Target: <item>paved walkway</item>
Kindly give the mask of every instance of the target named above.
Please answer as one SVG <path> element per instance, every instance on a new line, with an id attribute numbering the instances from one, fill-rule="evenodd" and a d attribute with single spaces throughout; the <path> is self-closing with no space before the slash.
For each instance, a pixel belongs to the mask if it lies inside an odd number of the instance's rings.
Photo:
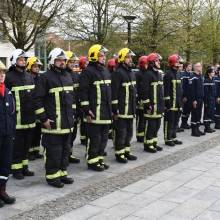
<path id="1" fill-rule="evenodd" d="M 31 169 L 35 171 L 35 176 L 19 181 L 10 178 L 8 184 L 8 190 L 11 194 L 16 196 L 17 202 L 11 206 L 6 206 L 0 209 L 0 220 L 8 219 L 23 220 L 43 220 L 49 220 L 61 216 L 65 216 L 65 214 L 74 210 L 84 215 L 92 216 L 97 214 L 102 211 L 102 208 L 91 203 L 96 199 L 104 197 L 109 194 L 113 193 L 113 197 L 118 201 L 113 202 L 112 207 L 106 207 L 114 212 L 113 206 L 120 202 L 124 198 L 128 202 L 136 201 L 135 197 L 133 201 L 129 196 L 138 196 L 138 193 L 128 192 L 121 190 L 119 196 L 117 193 L 118 190 L 140 180 L 137 184 L 144 184 L 139 186 L 140 193 L 152 185 L 157 185 L 163 180 L 150 180 L 149 176 L 161 171 L 167 173 L 163 170 L 186 159 L 190 158 L 218 145 L 220 141 L 219 131 L 199 138 L 190 137 L 190 131 L 188 131 L 179 134 L 180 140 L 183 140 L 184 144 L 173 148 L 164 146 L 163 141 L 162 130 L 159 135 L 160 145 L 164 147 L 164 151 L 153 154 L 143 152 L 143 145 L 135 142 L 135 138 L 132 148 L 133 153 L 138 156 L 138 160 L 130 162 L 127 164 L 118 164 L 115 160 L 114 155 L 114 151 L 112 147 L 112 141 L 109 141 L 107 149 L 108 155 L 106 159 L 107 163 L 110 164 L 110 169 L 104 172 L 99 173 L 88 170 L 86 166 L 85 157 L 85 147 L 81 145 L 74 146 L 74 152 L 81 158 L 81 163 L 76 165 L 70 165 L 68 171 L 70 176 L 74 177 L 75 181 L 74 185 L 66 186 L 61 189 L 56 189 L 47 185 L 45 181 L 45 177 L 44 164 L 43 160 L 38 160 L 31 163 Z M 133 213 L 136 207 L 135 202 L 132 207 L 123 202 L 120 212 L 123 217 Z M 153 203 L 152 198 L 160 195 L 153 193 L 154 197 L 150 194 L 149 198 L 143 199 L 144 194 L 137 197 L 137 204 L 140 208 L 138 201 L 142 200 L 143 206 L 145 206 L 149 200 L 149 203 Z M 175 183 L 167 181 L 167 187 L 157 187 L 162 190 L 167 190 L 175 186 Z M 179 174 L 179 170 L 175 170 L 173 174 Z M 80 219 L 80 217 L 74 217 L 70 219 Z M 171 205 L 177 203 L 171 201 Z M 88 207 L 86 212 L 82 211 Z M 167 175 L 167 179 L 172 176 Z M 188 175 L 186 173 L 183 177 Z"/>
<path id="2" fill-rule="evenodd" d="M 200 220 L 220 220 L 220 146 L 219 146 L 162 171 L 156 174 L 141 180 L 128 186 L 98 199 L 78 209 L 72 211 L 60 217 L 56 218 L 56 220 L 83 220 L 87 219 L 92 220 L 115 220 L 119 219 L 130 220 L 139 220 L 143 219 L 148 220 L 152 220 L 156 219 L 163 220 L 187 220 L 191 219 Z"/>

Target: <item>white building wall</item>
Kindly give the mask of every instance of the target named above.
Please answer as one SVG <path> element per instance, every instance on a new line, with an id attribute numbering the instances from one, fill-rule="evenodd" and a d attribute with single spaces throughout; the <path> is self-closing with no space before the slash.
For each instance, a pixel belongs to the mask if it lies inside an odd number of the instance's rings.
<path id="1" fill-rule="evenodd" d="M 10 43 L 5 41 L 3 42 L 0 41 L 0 59 L 4 58 L 3 59 L 7 58 L 6 59 L 6 67 L 9 68 L 10 66 L 10 58 L 12 53 L 15 49 L 15 47 Z M 32 49 L 28 51 L 30 55 L 34 55 L 34 46 Z"/>

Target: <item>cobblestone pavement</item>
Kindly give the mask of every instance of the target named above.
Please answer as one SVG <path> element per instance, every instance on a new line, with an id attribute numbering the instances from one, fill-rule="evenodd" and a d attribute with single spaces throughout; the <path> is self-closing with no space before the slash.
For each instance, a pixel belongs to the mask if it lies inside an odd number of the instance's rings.
<path id="1" fill-rule="evenodd" d="M 162 220 L 188 220 L 192 219 L 197 220 L 220 220 L 220 144 L 219 146 L 192 158 L 179 163 L 156 174 L 147 177 L 135 183 L 129 185 L 114 192 L 93 201 L 82 207 L 67 213 L 55 219 L 58 220 L 86 220 L 84 219 L 93 220 L 113 220 L 121 219 L 126 220 L 153 220 L 157 219 Z"/>
<path id="2" fill-rule="evenodd" d="M 134 215 L 136 209 L 155 203 L 151 200 L 155 197 L 159 198 L 156 204 L 153 208 L 157 210 L 160 203 L 162 208 L 158 208 L 158 214 L 168 213 L 166 210 L 172 207 L 178 206 L 179 201 L 167 201 L 160 198 L 166 194 L 180 187 L 181 178 L 190 179 L 191 176 L 196 178 L 195 173 L 199 173 L 201 177 L 203 172 L 207 172 L 213 168 L 218 168 L 218 159 L 220 159 L 220 152 L 219 148 L 213 148 L 220 143 L 219 131 L 199 138 L 194 138 L 190 136 L 189 130 L 179 134 L 180 140 L 183 140 L 184 144 L 173 148 L 164 146 L 164 151 L 156 154 L 151 154 L 143 152 L 143 145 L 134 141 L 132 148 L 134 153 L 138 156 L 138 160 L 124 165 L 119 164 L 115 162 L 113 148 L 110 140 L 107 147 L 108 154 L 106 161 L 110 166 L 110 170 L 100 173 L 87 170 L 84 157 L 85 153 L 85 147 L 81 145 L 77 144 L 74 149 L 75 154 L 80 157 L 82 163 L 75 165 L 69 165 L 69 175 L 75 178 L 75 183 L 70 186 L 66 186 L 62 189 L 55 189 L 45 184 L 43 160 L 38 160 L 31 163 L 31 168 L 35 171 L 36 175 L 17 182 L 11 177 L 8 184 L 8 191 L 17 197 L 17 202 L 12 206 L 6 206 L 0 210 L 0 219 L 25 219 L 54 219 L 58 217 L 66 219 L 84 219 L 95 216 L 99 219 L 99 215 L 103 216 L 103 211 L 109 210 L 109 213 L 115 213 L 114 218 L 109 215 L 108 219 L 119 219 L 131 215 L 129 219 L 139 219 L 141 215 Z M 212 148 L 207 154 L 207 160 L 194 165 L 194 171 L 191 167 L 189 173 L 187 173 L 188 165 L 193 164 L 194 159 L 187 161 L 183 161 L 190 158 Z M 147 192 L 151 187 L 158 189 L 159 192 Z M 163 146 L 162 134 L 160 133 L 159 137 L 161 146 Z M 185 194 L 189 194 L 187 190 L 193 188 L 189 186 L 179 190 L 186 189 Z M 126 191 L 126 187 L 131 189 L 134 186 L 133 192 Z M 207 178 L 201 179 L 201 182 L 206 184 Z M 176 176 L 176 180 L 169 180 L 173 175 Z M 76 217 L 67 217 L 73 213 Z M 154 179 L 154 175 L 159 176 L 158 179 Z M 159 179 L 161 174 L 165 180 Z M 174 165 L 182 161 L 181 165 Z M 137 196 L 137 204 L 135 204 L 136 198 L 133 196 Z M 170 166 L 169 170 L 164 170 Z M 108 196 L 113 199 L 108 200 Z M 81 217 L 76 213 L 81 213 Z M 117 209 L 118 204 L 121 208 Z M 103 199 L 103 208 L 101 199 Z M 142 207 L 140 203 L 144 203 Z M 206 156 L 206 153 L 201 155 Z M 120 211 L 121 214 L 117 216 Z M 208 161 L 209 157 L 211 162 Z M 216 173 L 216 179 L 218 178 Z M 143 191 L 146 191 L 143 195 Z M 172 218 L 167 219 L 172 220 Z"/>

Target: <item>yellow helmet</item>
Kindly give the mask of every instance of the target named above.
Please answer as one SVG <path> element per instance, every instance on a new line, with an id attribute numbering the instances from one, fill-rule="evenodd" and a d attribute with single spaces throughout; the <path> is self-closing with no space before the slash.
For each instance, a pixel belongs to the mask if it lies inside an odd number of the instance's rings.
<path id="1" fill-rule="evenodd" d="M 94 46 L 90 47 L 88 54 L 88 58 L 89 62 L 97 62 L 98 60 L 98 56 L 100 52 L 101 52 L 105 53 L 109 51 L 104 47 L 102 45 L 96 44 L 97 45 L 92 45 Z"/>
<path id="2" fill-rule="evenodd" d="M 128 48 L 125 48 L 121 49 L 118 53 L 118 62 L 120 63 L 125 61 L 126 56 L 135 56 L 134 52 L 133 52 Z"/>
<path id="3" fill-rule="evenodd" d="M 29 72 L 30 71 L 32 67 L 32 65 L 36 64 L 42 66 L 42 63 L 41 62 L 37 57 L 33 56 L 31 58 L 30 56 L 27 60 L 27 63 L 26 68 Z"/>
<path id="4" fill-rule="evenodd" d="M 0 71 L 6 71 L 6 67 L 2 61 L 0 61 Z"/>
<path id="5" fill-rule="evenodd" d="M 79 59 L 76 55 L 76 54 L 71 51 L 65 51 L 65 54 L 67 58 L 67 63 L 69 60 L 78 61 L 79 61 Z"/>

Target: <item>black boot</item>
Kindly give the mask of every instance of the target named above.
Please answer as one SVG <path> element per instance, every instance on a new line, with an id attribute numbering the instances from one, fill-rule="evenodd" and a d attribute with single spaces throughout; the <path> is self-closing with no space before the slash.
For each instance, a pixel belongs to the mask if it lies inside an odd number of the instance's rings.
<path id="1" fill-rule="evenodd" d="M 43 157 L 43 155 L 38 152 L 40 151 L 35 151 L 35 159 L 42 159 Z"/>
<path id="2" fill-rule="evenodd" d="M 24 176 L 21 170 L 17 171 L 13 171 L 13 177 L 18 180 L 20 180 L 24 179 Z"/>
<path id="3" fill-rule="evenodd" d="M 23 172 L 22 172 L 24 176 L 34 176 L 34 172 L 29 170 L 28 167 L 24 167 L 26 168 L 23 168 Z"/>
<path id="4" fill-rule="evenodd" d="M 197 125 L 197 130 L 200 135 L 201 136 L 205 135 L 205 132 L 202 132 L 199 128 L 200 125 Z"/>
<path id="5" fill-rule="evenodd" d="M 105 170 L 104 166 L 102 166 L 98 161 L 97 163 L 89 164 L 88 165 L 88 169 L 89 169 L 100 172 Z"/>
<path id="6" fill-rule="evenodd" d="M 182 117 L 182 120 L 181 118 L 182 122 L 180 127 L 184 129 L 190 129 L 190 125 L 187 123 L 188 119 L 187 117 Z"/>
<path id="7" fill-rule="evenodd" d="M 77 164 L 80 163 L 80 159 L 72 155 L 70 155 L 69 159 L 69 163 Z"/>
<path id="8" fill-rule="evenodd" d="M 73 184 L 74 180 L 75 179 L 65 176 L 64 176 L 60 178 L 61 182 L 65 184 Z"/>
<path id="9" fill-rule="evenodd" d="M 104 168 L 105 170 L 109 169 L 110 166 L 105 163 L 104 163 L 103 159 L 100 159 L 99 162 Z"/>
<path id="10" fill-rule="evenodd" d="M 1 199 L 4 203 L 8 204 L 12 204 L 15 203 L 16 200 L 15 197 L 12 197 L 7 194 L 6 189 L 6 184 L 4 184 L 0 186 L 0 201 Z"/>
<path id="11" fill-rule="evenodd" d="M 3 207 L 5 203 L 0 199 L 0 208 L 2 208 Z"/>
<path id="12" fill-rule="evenodd" d="M 180 141 L 176 139 L 172 141 L 175 143 L 173 144 L 178 145 L 182 145 L 183 144 L 182 141 Z"/>
<path id="13" fill-rule="evenodd" d="M 36 158 L 34 152 L 29 152 L 28 157 L 28 158 L 30 161 L 34 161 Z"/>
<path id="14" fill-rule="evenodd" d="M 64 186 L 64 182 L 63 184 L 59 178 L 58 179 L 52 180 L 47 180 L 47 183 L 52 186 L 56 188 L 63 188 Z"/>
<path id="15" fill-rule="evenodd" d="M 178 127 L 177 130 L 178 133 L 183 132 L 184 132 L 184 129 L 182 127 Z"/>
<path id="16" fill-rule="evenodd" d="M 147 145 L 144 146 L 144 151 L 151 153 L 156 153 L 157 151 L 157 149 L 152 145 L 149 146 Z"/>
<path id="17" fill-rule="evenodd" d="M 220 129 L 220 120 L 216 120 L 215 125 L 215 129 Z"/>
<path id="18" fill-rule="evenodd" d="M 142 143 L 144 142 L 144 137 L 137 136 L 139 137 L 135 138 L 137 139 L 137 142 Z"/>
<path id="19" fill-rule="evenodd" d="M 122 154 L 117 155 L 116 153 L 115 158 L 116 156 L 116 161 L 120 163 L 127 163 L 128 161 L 128 159 L 124 156 L 126 155 Z"/>
<path id="20" fill-rule="evenodd" d="M 163 151 L 163 148 L 157 145 L 157 143 L 155 143 L 153 144 L 154 148 L 156 148 L 157 151 Z"/>
<path id="21" fill-rule="evenodd" d="M 125 152 L 125 158 L 126 156 L 127 160 L 131 160 L 132 161 L 137 160 L 137 157 L 131 154 L 129 153 L 131 152 Z"/>
<path id="22" fill-rule="evenodd" d="M 200 134 L 197 129 L 197 125 L 191 125 L 191 127 L 192 131 L 191 136 L 198 137 L 200 137 Z"/>
<path id="23" fill-rule="evenodd" d="M 176 144 L 172 141 L 165 141 L 165 145 L 172 147 L 176 146 L 174 145 Z"/>
<path id="24" fill-rule="evenodd" d="M 86 146 L 87 144 L 87 139 L 80 139 L 81 143 L 81 145 L 82 145 Z"/>

